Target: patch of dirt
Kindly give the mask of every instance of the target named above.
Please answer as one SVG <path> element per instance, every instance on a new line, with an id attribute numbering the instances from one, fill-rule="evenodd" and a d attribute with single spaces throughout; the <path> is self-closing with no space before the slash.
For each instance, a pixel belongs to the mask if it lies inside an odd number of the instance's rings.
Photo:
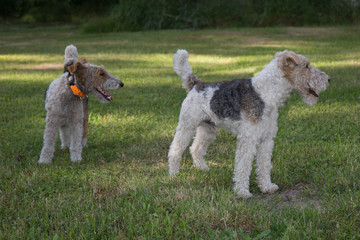
<path id="1" fill-rule="evenodd" d="M 322 210 L 322 205 L 321 207 L 320 199 L 316 198 L 315 195 L 316 189 L 311 189 L 309 184 L 307 185 L 300 183 L 288 189 L 281 190 L 283 189 L 278 190 L 278 192 L 274 194 L 259 194 L 254 196 L 254 199 L 267 204 L 272 205 L 276 209 L 287 208 L 291 207 L 301 209 L 307 208 L 311 208 L 315 209 Z"/>

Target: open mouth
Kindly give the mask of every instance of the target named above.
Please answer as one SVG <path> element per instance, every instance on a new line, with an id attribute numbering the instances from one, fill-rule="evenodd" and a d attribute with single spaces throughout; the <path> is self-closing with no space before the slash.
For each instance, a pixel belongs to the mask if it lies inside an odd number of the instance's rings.
<path id="1" fill-rule="evenodd" d="M 316 97 L 319 97 L 319 95 L 314 91 L 310 88 L 309 91 L 309 93 Z"/>
<path id="2" fill-rule="evenodd" d="M 103 89 L 101 88 L 94 88 L 108 101 L 114 100 L 113 99 L 113 97 L 107 92 Z"/>

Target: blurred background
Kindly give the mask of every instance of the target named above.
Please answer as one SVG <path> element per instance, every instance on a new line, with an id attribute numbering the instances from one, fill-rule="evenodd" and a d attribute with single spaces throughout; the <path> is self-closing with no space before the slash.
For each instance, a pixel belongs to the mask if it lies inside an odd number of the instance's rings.
<path id="1" fill-rule="evenodd" d="M 58 24 L 78 24 L 83 32 L 112 32 L 169 29 L 196 29 L 230 27 L 282 26 L 301 26 L 352 25 L 360 23 L 360 0 L 235 0 L 100 0 L 89 0 L 85 1 L 79 0 L 0 0 L 0 24 L 25 24 L 31 25 Z"/>

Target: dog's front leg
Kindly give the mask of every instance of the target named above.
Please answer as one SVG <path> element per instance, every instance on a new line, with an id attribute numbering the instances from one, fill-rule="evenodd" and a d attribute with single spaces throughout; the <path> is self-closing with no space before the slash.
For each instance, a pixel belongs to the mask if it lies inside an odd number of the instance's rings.
<path id="1" fill-rule="evenodd" d="M 279 187 L 275 184 L 271 182 L 271 177 L 270 175 L 272 167 L 271 160 L 272 153 L 273 149 L 274 141 L 272 137 L 268 137 L 262 142 L 261 142 L 258 148 L 256 159 L 256 166 L 257 182 L 260 189 L 263 193 L 273 193 L 277 191 Z"/>
<path id="2" fill-rule="evenodd" d="M 72 124 L 71 136 L 70 151 L 70 157 L 72 162 L 79 162 L 83 159 L 81 158 L 82 148 L 82 143 L 83 129 L 83 125 L 82 116 L 80 119 L 77 115 L 77 117 L 73 117 Z"/>
<path id="3" fill-rule="evenodd" d="M 59 127 L 57 122 L 55 121 L 50 121 L 47 117 L 47 121 L 44 133 L 44 137 L 43 140 L 44 142 L 40 157 L 38 163 L 42 164 L 43 163 L 51 164 L 53 156 L 55 149 L 55 145 L 57 136 L 57 132 Z"/>
<path id="4" fill-rule="evenodd" d="M 235 184 L 234 187 L 234 191 L 238 196 L 238 197 L 246 199 L 252 197 L 252 195 L 249 190 L 249 179 L 251 172 L 253 159 L 256 152 L 256 141 L 246 136 L 240 136 L 240 134 L 237 138 L 237 146 L 235 160 L 235 167 L 233 180 Z"/>

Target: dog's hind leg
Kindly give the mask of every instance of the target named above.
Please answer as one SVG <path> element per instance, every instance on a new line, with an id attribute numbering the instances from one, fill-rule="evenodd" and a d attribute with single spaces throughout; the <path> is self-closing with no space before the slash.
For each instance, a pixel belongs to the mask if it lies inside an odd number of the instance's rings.
<path id="1" fill-rule="evenodd" d="M 70 129 L 68 125 L 66 124 L 62 126 L 61 125 L 60 130 L 61 147 L 63 149 L 64 149 L 68 148 L 70 145 Z"/>
<path id="2" fill-rule="evenodd" d="M 189 144 L 191 139 L 195 132 L 197 127 L 201 121 L 201 116 L 194 116 L 192 112 L 182 110 L 183 114 L 180 114 L 180 118 L 172 144 L 171 144 L 168 156 L 169 171 L 170 175 L 176 175 L 179 171 L 181 158 L 183 153 Z"/>
<path id="3" fill-rule="evenodd" d="M 185 127 L 180 124 L 179 124 L 176 130 L 175 136 L 170 148 L 168 156 L 169 166 L 169 171 L 170 175 L 175 175 L 179 173 L 180 163 L 182 155 L 184 151 L 187 147 L 188 146 L 191 139 L 195 132 L 196 126 L 187 126 Z"/>
<path id="4" fill-rule="evenodd" d="M 47 121 L 44 133 L 44 144 L 41 153 L 38 163 L 46 163 L 48 164 L 52 162 L 53 155 L 55 150 L 55 145 L 57 136 L 57 132 L 59 127 L 57 122 L 49 121 Z"/>
<path id="5" fill-rule="evenodd" d="M 209 146 L 216 138 L 216 136 L 219 132 L 219 130 L 214 124 L 205 122 L 202 122 L 197 128 L 195 140 L 190 148 L 191 156 L 192 154 L 193 162 L 195 167 L 200 169 L 207 170 L 209 169 L 205 161 L 204 162 L 204 157 Z"/>

